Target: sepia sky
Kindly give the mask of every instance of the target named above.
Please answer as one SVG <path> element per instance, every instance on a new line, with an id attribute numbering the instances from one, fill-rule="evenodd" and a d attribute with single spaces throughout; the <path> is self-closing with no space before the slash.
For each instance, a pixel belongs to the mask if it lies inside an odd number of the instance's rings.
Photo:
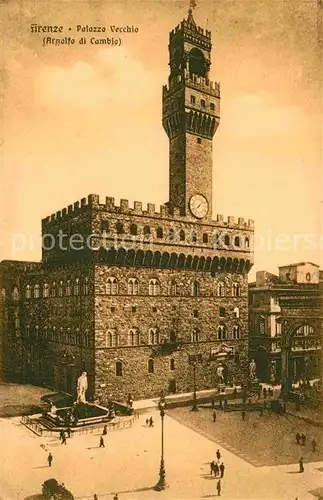
<path id="1" fill-rule="evenodd" d="M 114 197 L 119 204 L 119 198 L 162 204 L 168 200 L 168 139 L 161 125 L 161 107 L 162 85 L 168 82 L 168 34 L 187 14 L 188 2 L 168 0 L 98 1 L 35 1 L 11 0 L 2 2 L 3 46 L 3 82 L 1 204 L 2 220 L 1 259 L 40 260 L 40 220 L 91 193 Z M 274 0 L 198 0 L 194 15 L 197 24 L 212 31 L 212 54 L 211 79 L 221 83 L 221 122 L 214 139 L 213 216 L 219 213 L 256 219 L 255 265 L 250 274 L 252 279 L 256 270 L 265 269 L 275 272 L 279 265 L 306 260 L 323 265 L 322 182 L 321 87 L 318 12 L 316 1 Z M 122 34 L 122 46 L 90 45 L 90 33 L 75 33 L 77 25 L 132 25 L 140 28 L 137 34 Z M 30 23 L 64 25 L 65 33 L 51 36 L 74 36 L 77 42 L 72 46 L 42 46 L 43 34 L 30 34 Z M 89 42 L 83 46 L 77 43 L 82 34 Z M 101 38 L 113 35 L 109 32 L 91 35 Z M 12 250 L 18 233 L 20 249 Z"/>

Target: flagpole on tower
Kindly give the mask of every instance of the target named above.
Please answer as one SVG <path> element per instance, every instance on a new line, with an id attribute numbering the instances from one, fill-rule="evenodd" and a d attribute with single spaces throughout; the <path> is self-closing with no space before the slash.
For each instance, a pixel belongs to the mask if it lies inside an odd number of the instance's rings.
<path id="1" fill-rule="evenodd" d="M 189 12 L 192 13 L 192 10 L 196 8 L 197 6 L 196 0 L 190 0 L 189 5 Z"/>

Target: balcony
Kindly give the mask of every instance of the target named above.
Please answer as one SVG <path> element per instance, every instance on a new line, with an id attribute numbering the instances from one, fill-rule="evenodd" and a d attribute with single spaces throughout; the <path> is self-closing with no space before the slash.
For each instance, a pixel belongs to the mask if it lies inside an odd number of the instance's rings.
<path id="1" fill-rule="evenodd" d="M 181 337 L 177 337 L 173 339 L 162 339 L 161 343 L 157 345 L 152 345 L 152 355 L 155 356 L 165 356 L 170 354 L 182 348 L 182 347 L 184 343 L 183 339 Z"/>

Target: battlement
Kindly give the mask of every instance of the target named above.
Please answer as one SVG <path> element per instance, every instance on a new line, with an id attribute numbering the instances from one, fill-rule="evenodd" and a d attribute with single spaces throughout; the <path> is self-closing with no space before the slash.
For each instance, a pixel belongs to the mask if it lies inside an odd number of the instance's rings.
<path id="1" fill-rule="evenodd" d="M 205 30 L 202 28 L 184 19 L 181 23 L 174 28 L 170 33 L 170 40 L 172 40 L 178 33 L 183 32 L 183 33 L 188 32 L 192 32 L 192 31 L 203 37 L 209 41 L 211 41 L 211 33 L 209 30 Z"/>
<path id="2" fill-rule="evenodd" d="M 85 208 L 90 209 L 99 206 L 99 195 L 94 194 L 90 194 L 87 198 L 83 198 L 79 201 L 77 201 L 58 211 L 43 219 L 42 220 L 42 224 L 47 223 L 51 221 L 59 220 L 68 216 L 73 216 L 79 213 L 81 209 Z"/>
<path id="3" fill-rule="evenodd" d="M 177 86 L 183 82 L 187 85 L 197 90 L 205 92 L 218 98 L 220 98 L 220 83 L 211 81 L 209 79 L 191 74 L 186 70 L 184 70 L 184 75 L 180 74 L 177 75 L 175 85 L 173 84 L 171 88 L 167 85 L 163 85 L 163 97 L 165 97 L 170 90 L 174 90 Z"/>
<path id="4" fill-rule="evenodd" d="M 154 203 L 148 203 L 144 206 L 141 201 L 135 201 L 131 207 L 128 199 L 121 199 L 119 204 L 115 204 L 115 199 L 112 197 L 105 197 L 105 203 L 100 203 L 100 196 L 95 194 L 90 194 L 87 198 L 83 198 L 76 202 L 50 216 L 43 219 L 41 223 L 46 223 L 62 219 L 65 217 L 73 216 L 85 209 L 90 210 L 95 209 L 101 211 L 106 211 L 116 214 L 135 215 L 140 216 L 162 218 L 169 218 L 184 222 L 197 222 L 191 221 L 185 216 L 181 215 L 179 208 L 175 207 L 171 207 L 167 204 L 161 205 L 158 211 Z M 211 225 L 237 229 L 243 229 L 254 230 L 254 222 L 252 219 L 236 218 L 232 216 L 225 217 L 223 214 L 217 214 L 216 219 L 206 223 Z"/>

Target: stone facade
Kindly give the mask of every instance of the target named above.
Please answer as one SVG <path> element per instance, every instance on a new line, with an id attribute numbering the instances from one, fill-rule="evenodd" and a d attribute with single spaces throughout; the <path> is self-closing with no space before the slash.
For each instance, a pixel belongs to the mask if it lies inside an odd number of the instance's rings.
<path id="1" fill-rule="evenodd" d="M 89 381 L 88 396 L 105 401 L 109 398 L 125 399 L 130 392 L 136 399 L 157 396 L 161 392 L 178 392 L 209 388 L 218 383 L 217 368 L 222 365 L 225 382 L 241 383 L 248 373 L 248 298 L 247 275 L 253 264 L 253 220 L 219 215 L 212 217 L 212 140 L 220 120 L 220 88 L 209 80 L 211 34 L 197 27 L 191 13 L 170 35 L 170 68 L 169 86 L 163 88 L 163 125 L 170 139 L 170 176 L 169 201 L 157 210 L 154 204 L 135 201 L 133 207 L 123 198 L 118 205 L 112 197 L 100 200 L 98 195 L 92 194 L 42 220 L 42 262 L 33 264 L 0 262 L 0 278 L 3 291 L 1 312 L 2 372 L 6 378 L 46 385 L 75 395 L 77 378 L 83 370 L 87 372 Z M 203 213 L 198 210 L 200 201 L 206 207 Z"/>
<path id="2" fill-rule="evenodd" d="M 256 283 L 249 284 L 249 347 L 250 357 L 256 360 L 258 377 L 264 381 L 283 381 L 286 387 L 302 378 L 308 378 L 312 379 L 320 376 L 321 368 L 321 349 L 322 311 L 319 301 L 320 293 L 319 270 L 317 265 L 310 263 L 299 263 L 280 267 L 278 276 L 263 271 L 257 272 Z M 288 369 L 286 362 L 288 357 Z"/>

